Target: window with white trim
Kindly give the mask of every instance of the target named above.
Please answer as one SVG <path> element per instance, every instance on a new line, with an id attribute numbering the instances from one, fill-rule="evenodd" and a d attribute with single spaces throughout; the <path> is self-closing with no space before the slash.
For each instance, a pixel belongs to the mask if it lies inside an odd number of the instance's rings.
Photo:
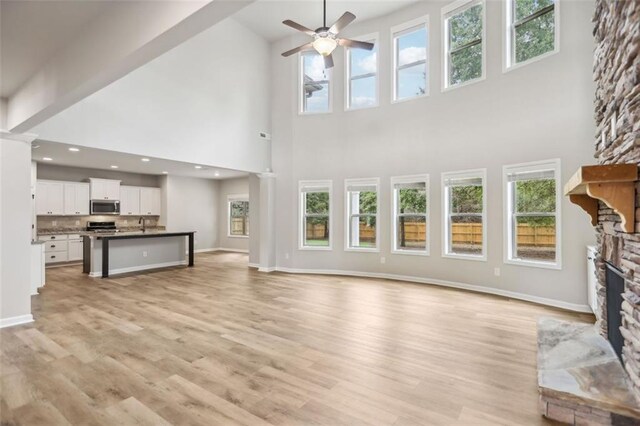
<path id="1" fill-rule="evenodd" d="M 484 0 L 460 0 L 442 8 L 444 55 L 443 62 L 444 74 L 443 85 L 445 89 L 458 86 L 483 79 L 485 74 L 485 21 Z"/>
<path id="2" fill-rule="evenodd" d="M 391 177 L 392 195 L 392 205 L 393 219 L 392 230 L 393 252 L 404 254 L 418 254 L 427 255 L 429 251 L 429 233 L 428 224 L 429 201 L 428 197 L 429 189 L 429 180 L 428 175 L 418 175 L 420 176 Z"/>
<path id="3" fill-rule="evenodd" d="M 400 101 L 428 95 L 428 68 L 427 64 L 428 50 L 428 16 L 392 28 L 393 60 L 393 101 Z"/>
<path id="4" fill-rule="evenodd" d="M 300 220 L 299 237 L 299 248 L 307 250 L 327 250 L 331 249 L 331 228 L 332 180 L 327 180 L 323 181 L 299 181 Z"/>
<path id="5" fill-rule="evenodd" d="M 543 267 L 560 268 L 560 206 L 561 201 L 559 188 L 560 172 L 560 160 L 551 160 L 544 162 L 530 163 L 504 167 L 505 204 L 506 212 L 505 234 L 507 238 L 505 255 L 507 263 L 516 263 Z"/>
<path id="6" fill-rule="evenodd" d="M 325 69 L 323 56 L 314 51 L 300 53 L 300 95 L 300 113 L 326 113 L 331 112 L 332 107 L 331 96 L 331 91 L 332 73 L 331 69 Z"/>
<path id="7" fill-rule="evenodd" d="M 374 47 L 371 51 L 358 48 L 345 48 L 346 66 L 346 110 L 374 107 L 378 105 L 378 54 L 377 35 L 372 36 L 354 37 L 359 40 L 374 43 Z"/>
<path id="8" fill-rule="evenodd" d="M 444 223 L 443 236 L 443 256 L 465 258 L 476 260 L 486 260 L 486 239 L 487 234 L 486 227 L 486 169 L 457 172 L 447 172 L 442 174 Z"/>
<path id="9" fill-rule="evenodd" d="M 557 52 L 558 44 L 557 40 L 559 21 L 559 14 L 557 10 L 557 0 L 507 0 L 506 7 L 507 30 L 505 47 L 506 47 L 507 68 L 530 61 L 536 58 L 550 53 Z"/>
<path id="10" fill-rule="evenodd" d="M 247 195 L 228 196 L 228 236 L 233 237 L 249 237 L 249 201 Z"/>
<path id="11" fill-rule="evenodd" d="M 345 250 L 374 251 L 378 251 L 378 213 L 379 207 L 378 198 L 379 178 L 373 178 L 371 179 L 351 179 L 345 180 L 345 204 L 346 208 L 345 245 Z"/>

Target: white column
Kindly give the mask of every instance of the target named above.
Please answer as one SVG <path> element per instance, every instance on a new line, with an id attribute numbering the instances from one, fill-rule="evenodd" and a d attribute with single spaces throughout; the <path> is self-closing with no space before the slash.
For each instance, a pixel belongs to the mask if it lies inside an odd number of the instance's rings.
<path id="1" fill-rule="evenodd" d="M 30 285 L 31 228 L 32 222 L 31 181 L 31 142 L 36 136 L 11 134 L 0 130 L 0 328 L 34 321 L 31 314 Z"/>
<path id="2" fill-rule="evenodd" d="M 257 268 L 259 267 L 260 254 L 260 202 L 260 177 L 254 173 L 249 176 L 249 201 L 250 205 L 249 212 L 250 229 L 249 234 L 249 266 Z"/>
<path id="3" fill-rule="evenodd" d="M 259 272 L 270 272 L 275 270 L 276 264 L 275 218 L 275 174 L 271 173 L 258 174 L 260 181 L 260 198 L 259 207 L 260 217 L 259 222 L 260 226 L 259 231 L 259 254 Z"/>

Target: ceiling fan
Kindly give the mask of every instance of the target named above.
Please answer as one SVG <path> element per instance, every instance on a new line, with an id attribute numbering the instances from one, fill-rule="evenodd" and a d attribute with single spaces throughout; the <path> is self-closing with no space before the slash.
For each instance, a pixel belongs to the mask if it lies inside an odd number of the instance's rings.
<path id="1" fill-rule="evenodd" d="M 283 24 L 302 32 L 314 38 L 313 41 L 303 45 L 282 53 L 282 56 L 287 57 L 300 52 L 310 51 L 315 49 L 324 58 L 325 68 L 332 68 L 334 65 L 332 53 L 338 45 L 345 47 L 358 48 L 367 50 L 371 50 L 375 47 L 373 43 L 359 41 L 341 38 L 337 37 L 340 31 L 356 19 L 356 16 L 350 12 L 346 12 L 330 27 L 326 27 L 326 0 L 323 0 L 323 26 L 314 31 L 302 25 L 290 20 L 283 21 Z"/>

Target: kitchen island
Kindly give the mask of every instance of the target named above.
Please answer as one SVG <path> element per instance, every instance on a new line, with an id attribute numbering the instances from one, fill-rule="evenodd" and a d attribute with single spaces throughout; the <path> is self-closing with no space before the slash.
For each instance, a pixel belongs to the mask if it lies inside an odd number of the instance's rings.
<path id="1" fill-rule="evenodd" d="M 83 271 L 93 277 L 99 277 L 106 278 L 113 274 L 118 274 L 183 265 L 194 266 L 194 231 L 175 232 L 169 231 L 139 231 L 137 232 L 128 232 L 101 234 L 88 234 L 84 235 Z"/>

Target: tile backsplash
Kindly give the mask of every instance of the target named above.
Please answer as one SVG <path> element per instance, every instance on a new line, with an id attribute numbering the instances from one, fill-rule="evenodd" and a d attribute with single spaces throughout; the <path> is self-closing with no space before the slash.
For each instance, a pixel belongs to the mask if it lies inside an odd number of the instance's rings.
<path id="1" fill-rule="evenodd" d="M 87 222 L 96 222 L 115 221 L 116 225 L 119 229 L 136 228 L 141 227 L 138 223 L 140 216 L 121 216 L 107 215 L 103 216 L 94 215 L 90 216 L 41 216 L 37 217 L 37 229 L 38 233 L 49 232 L 53 231 L 58 232 L 73 232 L 86 230 Z M 150 228 L 158 227 L 159 220 L 159 216 L 144 216 L 146 221 L 146 226 Z"/>

